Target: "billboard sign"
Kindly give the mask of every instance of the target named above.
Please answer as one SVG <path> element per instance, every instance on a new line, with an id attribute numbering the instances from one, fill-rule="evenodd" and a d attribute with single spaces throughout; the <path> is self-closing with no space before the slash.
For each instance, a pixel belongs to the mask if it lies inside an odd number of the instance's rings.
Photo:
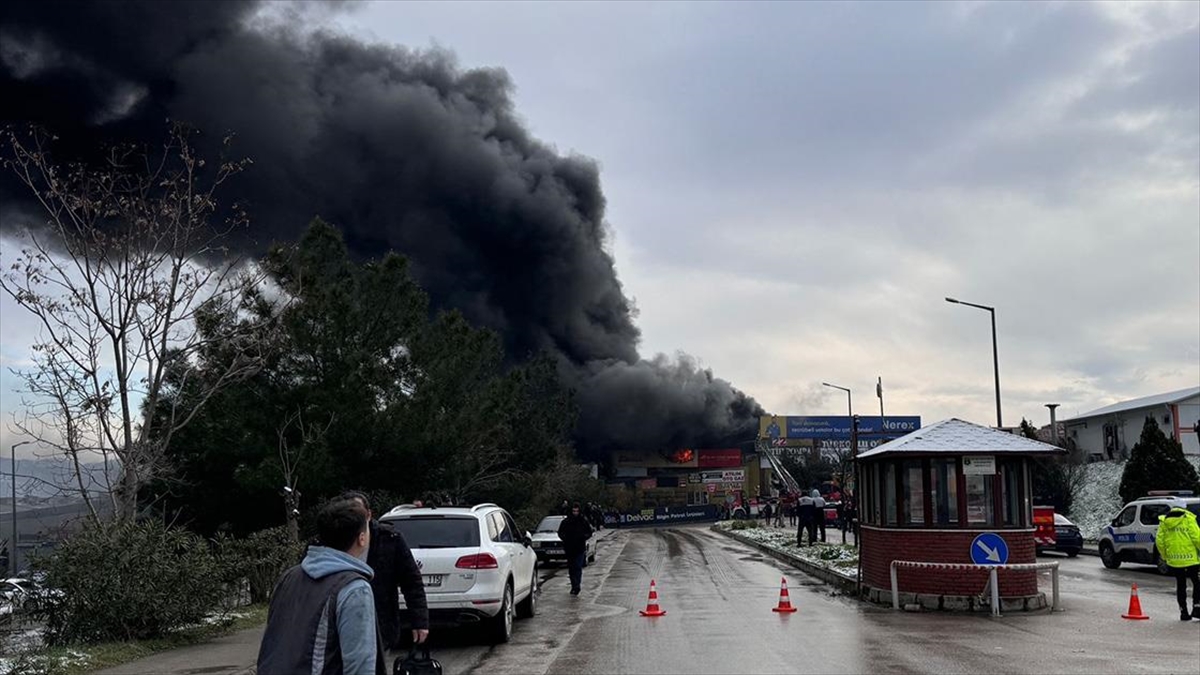
<path id="1" fill-rule="evenodd" d="M 787 439 L 849 440 L 851 431 L 851 418 L 847 416 L 761 416 L 760 421 L 760 438 L 776 441 Z M 919 429 L 921 425 L 920 416 L 887 416 L 882 419 L 877 416 L 859 416 L 859 433 L 863 435 L 882 435 L 898 437 Z"/>
<path id="2" fill-rule="evenodd" d="M 740 449 L 734 448 L 732 449 L 706 449 L 699 450 L 698 464 L 699 468 L 736 468 L 742 466 L 742 454 Z"/>

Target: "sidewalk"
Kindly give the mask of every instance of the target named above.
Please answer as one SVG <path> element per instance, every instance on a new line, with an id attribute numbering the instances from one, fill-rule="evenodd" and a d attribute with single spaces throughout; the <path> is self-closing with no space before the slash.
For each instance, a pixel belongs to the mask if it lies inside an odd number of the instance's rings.
<path id="1" fill-rule="evenodd" d="M 205 643 L 163 652 L 142 658 L 132 662 L 108 669 L 97 671 L 95 675 L 160 675 L 167 673 L 186 675 L 252 675 L 265 626 L 261 626 L 237 632 Z"/>

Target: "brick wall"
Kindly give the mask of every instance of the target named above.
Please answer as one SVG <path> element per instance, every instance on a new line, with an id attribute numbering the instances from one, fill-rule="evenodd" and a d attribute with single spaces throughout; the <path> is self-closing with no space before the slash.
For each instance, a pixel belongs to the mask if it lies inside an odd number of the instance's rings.
<path id="1" fill-rule="evenodd" d="M 928 531 L 863 526 L 861 531 L 863 572 L 863 580 L 866 585 L 882 589 L 890 589 L 890 563 L 894 560 L 971 564 L 970 546 L 977 535 L 988 530 Z M 986 570 L 921 569 L 900 567 L 898 571 L 899 589 L 904 592 L 944 595 L 978 595 L 983 589 L 988 577 Z M 1005 597 L 1029 596 L 1037 593 L 1037 573 L 1033 571 L 1011 571 L 999 570 L 1000 596 Z M 1036 553 L 1032 530 L 1000 530 L 1009 548 L 1009 564 L 1036 563 Z"/>

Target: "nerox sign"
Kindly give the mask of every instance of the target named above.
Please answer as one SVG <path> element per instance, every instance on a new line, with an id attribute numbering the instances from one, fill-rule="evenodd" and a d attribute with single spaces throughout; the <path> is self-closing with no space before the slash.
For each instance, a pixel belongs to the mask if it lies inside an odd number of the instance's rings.
<path id="1" fill-rule="evenodd" d="M 852 422 L 849 416 L 762 416 L 760 420 L 760 437 L 774 439 L 842 439 L 846 440 L 850 438 Z M 859 416 L 858 432 L 863 435 L 880 434 L 899 436 L 915 431 L 921 427 L 920 416 L 886 416 L 881 421 L 880 417 Z"/>

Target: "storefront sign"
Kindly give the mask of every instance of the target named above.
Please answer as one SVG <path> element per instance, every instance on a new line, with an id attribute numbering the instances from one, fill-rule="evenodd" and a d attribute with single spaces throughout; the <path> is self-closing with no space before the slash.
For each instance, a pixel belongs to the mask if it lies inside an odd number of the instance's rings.
<path id="1" fill-rule="evenodd" d="M 740 449 L 732 449 L 699 450 L 699 457 L 698 462 L 699 468 L 733 468 L 742 466 L 742 454 Z"/>
<path id="2" fill-rule="evenodd" d="M 994 456 L 979 456 L 965 455 L 962 460 L 963 464 L 963 474 L 966 476 L 973 476 L 994 475 L 996 472 Z"/>
<path id="3" fill-rule="evenodd" d="M 740 469 L 738 470 L 729 470 L 722 472 L 721 478 L 721 482 L 730 483 L 742 483 L 745 479 L 745 471 Z"/>

